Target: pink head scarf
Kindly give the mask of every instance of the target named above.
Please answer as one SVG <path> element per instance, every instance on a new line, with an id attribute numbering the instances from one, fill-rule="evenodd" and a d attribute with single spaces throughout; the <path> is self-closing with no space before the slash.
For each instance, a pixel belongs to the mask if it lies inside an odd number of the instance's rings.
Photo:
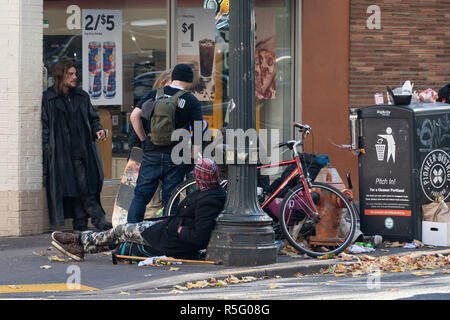
<path id="1" fill-rule="evenodd" d="M 197 189 L 201 191 L 215 188 L 220 185 L 219 175 L 219 171 L 217 166 L 215 162 L 210 159 L 206 158 L 202 158 L 196 165 L 193 172 L 194 178 L 196 181 Z"/>

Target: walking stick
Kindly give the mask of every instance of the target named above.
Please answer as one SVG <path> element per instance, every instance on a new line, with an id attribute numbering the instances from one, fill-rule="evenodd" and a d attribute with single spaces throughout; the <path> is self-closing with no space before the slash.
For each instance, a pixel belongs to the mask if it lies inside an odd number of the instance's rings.
<path id="1" fill-rule="evenodd" d="M 202 260 L 188 260 L 184 259 L 164 258 L 156 258 L 155 261 L 174 262 L 194 263 L 203 264 L 210 264 L 219 265 L 222 263 L 220 262 Z M 143 261 L 149 258 L 149 257 L 128 256 L 124 255 L 119 255 L 112 253 L 112 263 L 116 265 L 117 263 L 117 259 L 122 259 L 139 260 Z"/>

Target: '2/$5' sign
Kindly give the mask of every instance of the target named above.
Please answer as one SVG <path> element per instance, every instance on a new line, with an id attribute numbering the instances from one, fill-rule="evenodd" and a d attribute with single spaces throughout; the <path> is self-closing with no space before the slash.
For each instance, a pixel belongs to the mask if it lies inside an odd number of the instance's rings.
<path id="1" fill-rule="evenodd" d="M 122 72 L 122 11 L 101 9 L 97 10 L 82 10 L 78 5 L 69 5 L 66 10 L 67 15 L 66 22 L 67 29 L 72 30 L 82 29 L 82 61 L 83 89 L 90 94 L 91 100 L 93 105 L 122 105 L 122 81 L 123 77 Z"/>

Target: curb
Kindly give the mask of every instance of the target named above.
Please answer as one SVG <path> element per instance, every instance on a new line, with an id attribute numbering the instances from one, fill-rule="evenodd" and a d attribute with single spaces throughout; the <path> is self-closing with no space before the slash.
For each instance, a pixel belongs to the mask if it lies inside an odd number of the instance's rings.
<path id="1" fill-rule="evenodd" d="M 357 263 L 357 260 L 347 261 L 340 259 L 335 259 L 321 260 L 310 258 L 299 258 L 298 261 L 281 262 L 270 265 L 251 267 L 219 267 L 198 272 L 191 272 L 187 271 L 182 274 L 176 274 L 166 277 L 151 280 L 144 282 L 125 285 L 119 285 L 106 288 L 99 291 L 91 292 L 87 292 L 83 295 L 91 297 L 100 296 L 107 294 L 115 294 L 120 291 L 131 292 L 137 292 L 146 290 L 163 289 L 170 289 L 178 285 L 183 286 L 189 282 L 208 280 L 212 278 L 219 280 L 223 280 L 231 276 L 234 276 L 239 278 L 251 276 L 257 278 L 268 277 L 272 278 L 277 276 L 284 277 L 292 277 L 299 272 L 302 276 L 309 275 L 320 272 L 323 269 L 327 269 L 332 265 L 340 264 L 345 266 L 349 266 Z M 385 254 L 374 257 L 374 258 L 394 256 L 403 256 L 420 257 L 428 255 L 436 255 L 440 254 L 446 256 L 450 255 L 450 248 L 448 249 L 440 250 L 411 252 L 411 251 L 393 254 Z"/>

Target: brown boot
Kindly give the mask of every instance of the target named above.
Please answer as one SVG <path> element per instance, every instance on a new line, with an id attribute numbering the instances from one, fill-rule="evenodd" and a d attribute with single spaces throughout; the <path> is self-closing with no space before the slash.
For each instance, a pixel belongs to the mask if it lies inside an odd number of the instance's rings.
<path id="1" fill-rule="evenodd" d="M 60 232 L 61 231 L 56 231 L 52 233 L 52 240 L 58 242 L 62 244 L 79 244 L 79 234 Z"/>
<path id="2" fill-rule="evenodd" d="M 82 245 L 78 243 L 76 243 L 64 244 L 57 241 L 52 241 L 52 245 L 58 250 L 64 254 L 77 261 L 83 261 L 84 259 L 84 250 Z"/>

